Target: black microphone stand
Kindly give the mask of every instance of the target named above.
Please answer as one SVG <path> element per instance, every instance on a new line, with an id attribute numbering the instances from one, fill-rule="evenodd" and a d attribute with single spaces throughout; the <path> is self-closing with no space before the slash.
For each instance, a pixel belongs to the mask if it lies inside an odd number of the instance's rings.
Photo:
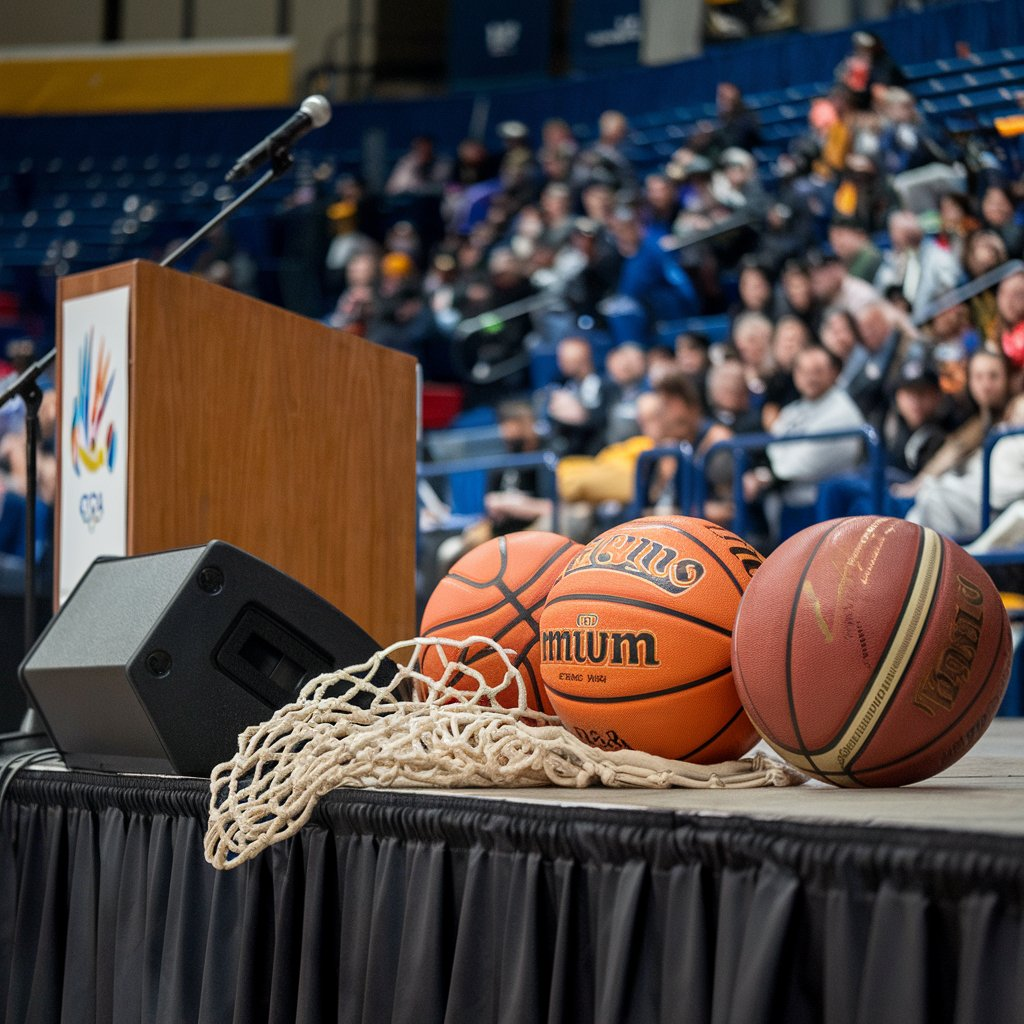
<path id="1" fill-rule="evenodd" d="M 270 157 L 271 166 L 255 183 L 220 210 L 217 214 L 177 248 L 160 261 L 160 266 L 166 267 L 172 265 L 190 250 L 217 226 L 264 187 L 284 174 L 294 164 L 294 158 L 287 146 L 271 150 Z"/>

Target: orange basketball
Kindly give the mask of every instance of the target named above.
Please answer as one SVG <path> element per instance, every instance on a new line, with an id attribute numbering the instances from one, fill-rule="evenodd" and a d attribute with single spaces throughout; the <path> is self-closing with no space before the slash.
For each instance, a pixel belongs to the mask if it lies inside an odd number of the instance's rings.
<path id="1" fill-rule="evenodd" d="M 542 671 L 550 700 L 565 726 L 586 742 L 607 749 L 631 748 L 671 758 L 711 763 L 741 756 L 758 738 L 740 703 L 732 679 L 730 652 L 733 623 L 743 592 L 762 559 L 760 554 L 728 530 L 701 519 L 671 516 L 642 518 L 606 531 L 574 556 L 551 591 L 541 617 Z"/>
<path id="2" fill-rule="evenodd" d="M 540 678 L 539 617 L 552 584 L 580 545 L 558 534 L 527 530 L 492 539 L 464 555 L 435 588 L 425 607 L 420 634 L 462 641 L 472 636 L 485 636 L 516 652 L 509 660 L 523 673 L 529 708 L 554 714 Z M 475 649 L 469 647 L 467 663 L 480 672 L 489 685 L 500 685 L 506 668 L 500 657 L 491 649 L 481 644 Z M 434 648 L 426 648 L 420 665 L 424 673 L 436 679 L 443 672 L 440 657 Z M 516 685 L 510 685 L 497 696 L 502 706 L 515 707 L 519 698 Z M 453 682 L 458 688 L 476 690 L 476 681 L 465 677 Z"/>
<path id="3" fill-rule="evenodd" d="M 762 737 L 789 762 L 816 777 L 841 786 L 891 786 L 922 780 L 953 764 L 979 739 L 997 712 L 1008 682 L 1012 649 L 1007 614 L 986 571 L 958 545 L 933 531 L 898 519 L 865 516 L 831 521 L 810 527 L 785 542 L 764 562 L 742 601 L 734 634 L 733 661 L 739 695 Z"/>

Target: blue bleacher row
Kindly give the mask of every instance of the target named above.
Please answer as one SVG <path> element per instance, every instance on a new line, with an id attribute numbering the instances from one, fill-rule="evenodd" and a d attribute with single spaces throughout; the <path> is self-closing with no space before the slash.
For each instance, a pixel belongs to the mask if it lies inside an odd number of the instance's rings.
<path id="1" fill-rule="evenodd" d="M 9 152 L 0 155 L 0 281 L 4 271 L 34 271 L 41 266 L 50 278 L 132 257 L 154 257 L 172 240 L 187 236 L 237 191 L 222 180 L 231 157 L 229 153 L 179 154 L 169 161 L 157 154 L 122 153 L 108 157 L 89 155 L 79 159 L 57 156 L 36 159 Z M 1020 95 L 1024 93 L 1024 46 L 1008 46 L 956 59 L 944 59 L 909 65 L 904 70 L 926 116 L 951 131 L 990 133 L 995 117 L 1021 111 Z M 763 141 L 754 154 L 766 180 L 772 161 L 806 130 L 811 101 L 827 92 L 831 82 L 821 80 L 783 88 L 750 93 L 744 97 L 761 121 Z M 641 173 L 660 168 L 683 143 L 698 122 L 714 115 L 714 105 L 706 101 L 667 105 L 631 116 L 632 131 L 627 154 Z M 264 274 L 273 274 L 273 256 L 268 239 L 270 219 L 294 184 L 282 179 L 266 189 L 232 220 L 232 233 L 254 254 Z M 317 149 L 314 136 L 302 146 L 299 165 L 307 169 L 326 160 L 340 173 L 359 173 L 364 156 L 357 147 Z M 581 121 L 572 126 L 582 144 L 594 138 L 594 123 Z M 393 162 L 401 151 L 390 149 L 385 162 Z"/>

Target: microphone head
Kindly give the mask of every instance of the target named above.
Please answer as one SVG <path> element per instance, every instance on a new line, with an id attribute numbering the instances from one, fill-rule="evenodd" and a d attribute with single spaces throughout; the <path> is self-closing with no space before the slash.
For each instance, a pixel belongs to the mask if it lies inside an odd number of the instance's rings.
<path id="1" fill-rule="evenodd" d="M 315 94 L 306 98 L 300 106 L 300 110 L 310 118 L 313 128 L 318 128 L 324 126 L 330 121 L 332 114 L 332 109 L 328 100 L 323 95 Z"/>

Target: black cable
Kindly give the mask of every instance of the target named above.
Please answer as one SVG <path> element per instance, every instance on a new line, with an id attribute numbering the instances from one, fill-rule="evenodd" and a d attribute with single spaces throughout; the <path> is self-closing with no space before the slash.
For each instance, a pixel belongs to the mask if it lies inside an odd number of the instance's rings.
<path id="1" fill-rule="evenodd" d="M 60 753 L 53 747 L 36 750 L 26 751 L 13 755 L 7 760 L 0 763 L 0 810 L 1 812 L 7 791 L 17 774 L 23 769 L 37 763 L 60 760 Z"/>

